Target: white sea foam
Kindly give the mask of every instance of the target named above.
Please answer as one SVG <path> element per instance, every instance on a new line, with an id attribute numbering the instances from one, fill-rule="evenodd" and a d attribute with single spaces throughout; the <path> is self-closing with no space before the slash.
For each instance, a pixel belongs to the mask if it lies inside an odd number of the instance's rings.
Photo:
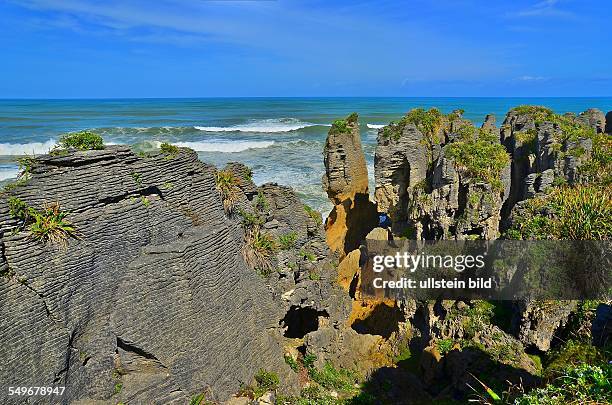
<path id="1" fill-rule="evenodd" d="M 34 142 L 22 144 L 4 143 L 0 143 L 0 156 L 19 156 L 36 154 L 36 155 L 48 153 L 55 145 L 57 141 L 50 139 L 45 142 Z"/>
<path id="2" fill-rule="evenodd" d="M 387 125 L 383 124 L 375 124 L 367 123 L 367 127 L 371 129 L 379 129 L 384 127 L 385 126 Z"/>
<path id="3" fill-rule="evenodd" d="M 200 141 L 196 142 L 177 142 L 173 144 L 180 147 L 187 147 L 200 152 L 219 152 L 230 153 L 241 152 L 250 149 L 266 148 L 270 146 L 274 145 L 275 141 Z"/>
<path id="4" fill-rule="evenodd" d="M 268 119 L 256 120 L 243 124 L 225 127 L 209 126 L 195 126 L 196 129 L 208 132 L 246 132 L 269 133 L 290 132 L 309 127 L 318 126 L 329 126 L 301 121 L 293 118 L 282 118 L 280 119 Z"/>
<path id="5" fill-rule="evenodd" d="M 14 167 L 12 168 L 6 167 L 2 167 L 4 168 L 0 168 L 0 181 L 16 178 L 18 174 L 19 173 L 18 168 Z"/>

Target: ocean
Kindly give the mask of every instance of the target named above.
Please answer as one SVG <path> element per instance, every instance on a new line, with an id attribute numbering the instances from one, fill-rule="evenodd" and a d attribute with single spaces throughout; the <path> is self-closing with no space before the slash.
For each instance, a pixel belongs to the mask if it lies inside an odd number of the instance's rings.
<path id="1" fill-rule="evenodd" d="M 414 107 L 436 107 L 446 113 L 458 108 L 466 110 L 464 117 L 479 125 L 488 113 L 496 114 L 498 126 L 510 108 L 523 104 L 544 105 L 559 113 L 570 112 L 579 113 L 592 106 L 606 112 L 612 110 L 612 97 L 602 98 L 225 98 L 203 99 L 117 99 L 95 100 L 0 100 L 0 182 L 8 182 L 17 175 L 16 157 L 24 155 L 42 154 L 49 151 L 63 133 L 87 129 L 101 134 L 107 144 L 130 144 L 142 149 L 151 148 L 164 141 L 196 150 L 201 160 L 219 167 L 230 161 L 244 162 L 253 169 L 255 183 L 275 182 L 292 187 L 305 202 L 326 215 L 332 207 L 321 187 L 321 180 L 324 170 L 322 153 L 326 135 L 332 121 L 356 111 L 360 116 L 362 141 L 368 162 L 370 178 L 373 184 L 373 162 L 378 128 L 400 117 Z"/>

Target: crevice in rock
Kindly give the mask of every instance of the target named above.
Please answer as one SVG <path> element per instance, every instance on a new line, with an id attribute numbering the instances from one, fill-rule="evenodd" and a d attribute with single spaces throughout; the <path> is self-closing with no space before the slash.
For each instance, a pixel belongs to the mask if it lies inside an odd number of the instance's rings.
<path id="1" fill-rule="evenodd" d="M 31 286 L 24 281 L 23 282 L 19 281 L 18 280 L 19 283 L 37 295 L 41 300 L 47 316 L 52 322 L 57 323 L 61 323 L 60 320 L 56 319 L 53 315 L 49 308 L 44 296 L 42 293 L 40 293 Z"/>
<path id="2" fill-rule="evenodd" d="M 119 337 L 117 337 L 117 347 L 127 352 L 130 352 L 149 360 L 152 360 L 160 365 L 161 367 L 166 368 L 156 356 L 149 352 L 139 347 L 125 341 Z"/>
<path id="3" fill-rule="evenodd" d="M 378 335 L 388 339 L 394 332 L 399 331 L 399 322 L 405 322 L 405 317 L 402 311 L 396 306 L 390 306 L 381 302 L 375 307 L 365 319 L 357 319 L 351 326 L 351 328 L 360 334 L 365 334 Z"/>
<path id="4" fill-rule="evenodd" d="M 290 338 L 303 338 L 308 333 L 318 330 L 319 326 L 319 316 L 329 317 L 329 314 L 325 311 L 319 311 L 311 307 L 305 307 L 291 306 L 285 317 L 278 323 L 285 328 L 284 336 Z"/>
<path id="5" fill-rule="evenodd" d="M 152 185 L 140 190 L 135 193 L 126 193 L 121 195 L 113 196 L 102 199 L 98 201 L 104 205 L 116 204 L 127 199 L 136 195 L 143 197 L 147 197 L 152 195 L 156 195 L 163 201 L 164 199 L 163 194 L 160 189 L 156 186 Z"/>
<path id="6" fill-rule="evenodd" d="M 468 201 L 468 197 L 469 185 L 463 184 L 460 180 L 459 184 L 458 195 L 458 208 L 455 214 L 454 218 L 457 219 L 461 218 L 464 214 L 467 207 Z"/>

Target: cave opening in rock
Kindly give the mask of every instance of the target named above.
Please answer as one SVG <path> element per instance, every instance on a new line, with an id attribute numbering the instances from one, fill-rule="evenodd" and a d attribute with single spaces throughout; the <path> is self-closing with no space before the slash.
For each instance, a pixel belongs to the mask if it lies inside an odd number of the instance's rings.
<path id="1" fill-rule="evenodd" d="M 284 336 L 290 338 L 303 338 L 308 333 L 318 330 L 319 324 L 319 316 L 327 317 L 329 316 L 326 311 L 317 311 L 316 309 L 309 307 L 304 307 L 292 306 L 286 314 L 284 318 L 280 321 L 280 325 L 285 328 Z"/>
<path id="2" fill-rule="evenodd" d="M 401 310 L 396 305 L 390 306 L 384 303 L 378 303 L 366 318 L 356 320 L 351 326 L 351 328 L 360 334 L 369 334 L 381 336 L 385 338 L 389 338 L 393 332 L 399 331 L 399 322 L 405 322 L 405 317 Z"/>

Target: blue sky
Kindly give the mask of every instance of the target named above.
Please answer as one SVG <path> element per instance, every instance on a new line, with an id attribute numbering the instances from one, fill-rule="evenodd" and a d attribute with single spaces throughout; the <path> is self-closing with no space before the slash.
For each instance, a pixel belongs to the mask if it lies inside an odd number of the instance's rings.
<path id="1" fill-rule="evenodd" d="M 391 1 L 280 0 L 276 1 L 147 0 L 139 1 L 117 0 L 0 0 L 0 98 L 35 97 L 45 98 L 271 96 L 612 96 L 612 13 L 609 0 L 417 0 Z"/>

